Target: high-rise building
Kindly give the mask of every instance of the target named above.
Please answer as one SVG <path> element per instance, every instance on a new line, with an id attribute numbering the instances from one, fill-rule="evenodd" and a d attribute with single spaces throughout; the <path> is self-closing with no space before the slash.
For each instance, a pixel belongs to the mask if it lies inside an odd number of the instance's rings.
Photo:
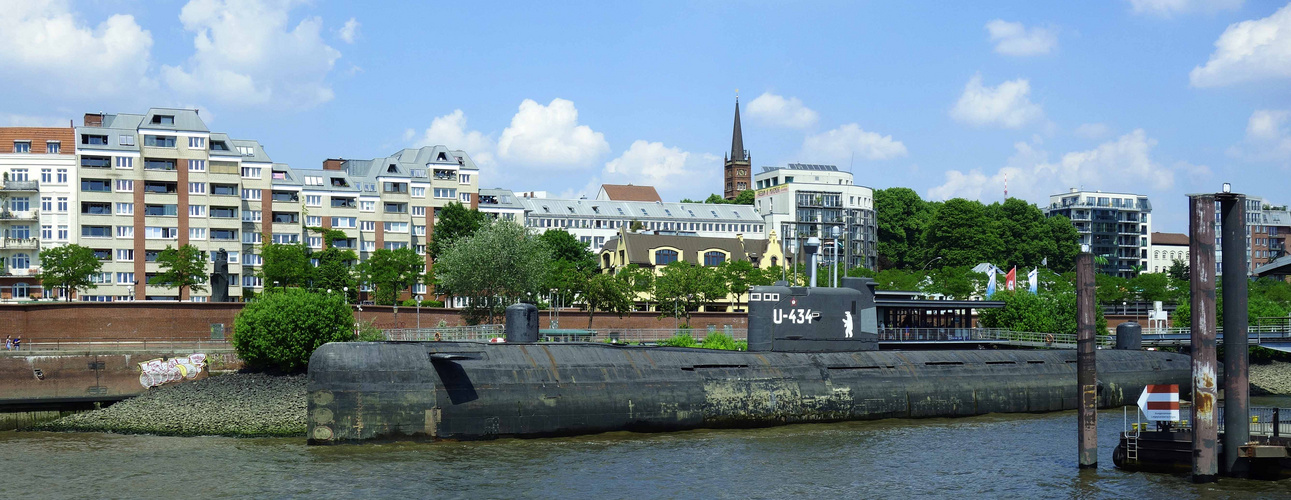
<path id="1" fill-rule="evenodd" d="M 736 102 L 731 150 L 724 160 L 724 197 L 728 200 L 734 199 L 743 191 L 748 190 L 752 184 L 751 175 L 751 157 L 748 150 L 744 149 L 742 137 L 738 97 Z"/>
<path id="2" fill-rule="evenodd" d="M 1064 216 L 1071 220 L 1077 231 L 1082 245 L 1089 245 L 1091 253 L 1100 258 L 1099 270 L 1106 274 L 1130 278 L 1149 269 L 1149 236 L 1151 232 L 1151 205 L 1145 195 L 1091 191 L 1083 191 L 1074 188 L 1066 193 L 1051 195 L 1049 205 L 1043 209 L 1047 217 Z"/>
<path id="3" fill-rule="evenodd" d="M 1286 254 L 1288 245 L 1287 238 L 1291 233 L 1291 215 L 1285 206 L 1272 206 L 1261 197 L 1248 195 L 1245 200 L 1246 252 L 1248 273 L 1253 273 L 1255 268 L 1266 264 Z M 1222 249 L 1222 215 L 1218 201 L 1216 203 L 1216 274 L 1222 274 L 1222 264 L 1224 257 Z"/>
<path id="4" fill-rule="evenodd" d="M 858 267 L 875 269 L 877 258 L 877 226 L 871 187 L 853 185 L 853 175 L 832 165 L 789 164 L 784 167 L 765 167 L 755 177 L 756 196 L 755 206 L 769 229 L 777 231 L 779 240 L 799 249 L 809 237 L 819 237 L 822 241 L 823 262 L 832 262 L 836 254 L 849 268 Z M 794 259 L 795 255 L 786 249 L 785 258 Z"/>
<path id="5" fill-rule="evenodd" d="M 75 183 L 75 149 L 73 128 L 25 127 L 0 127 L 0 236 L 0 299 L 24 299 L 44 296 L 34 275 L 40 271 L 39 250 L 76 241 L 69 231 L 76 224 L 76 216 L 67 209 L 72 187 Z"/>

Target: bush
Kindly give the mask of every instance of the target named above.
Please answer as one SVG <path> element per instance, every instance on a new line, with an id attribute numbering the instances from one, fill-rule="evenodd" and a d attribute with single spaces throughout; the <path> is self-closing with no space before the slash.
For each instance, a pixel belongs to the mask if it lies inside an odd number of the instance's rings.
<path id="1" fill-rule="evenodd" d="M 384 331 L 374 325 L 374 320 L 370 320 L 368 321 L 360 322 L 359 331 L 357 339 L 359 341 L 368 342 L 387 341 Z"/>
<path id="2" fill-rule="evenodd" d="M 303 371 L 306 367 L 310 356 L 316 348 L 326 343 L 351 340 L 354 336 L 354 322 L 351 310 L 342 296 L 309 292 L 297 289 L 283 289 L 263 294 L 256 300 L 247 304 L 235 318 L 233 343 L 238 355 L 250 368 L 275 369 L 287 372 Z"/>
<path id="3" fill-rule="evenodd" d="M 699 347 L 707 349 L 734 350 L 738 350 L 735 340 L 730 336 L 718 331 L 709 332 Z"/>
<path id="4" fill-rule="evenodd" d="M 422 300 L 420 304 L 421 307 L 443 307 L 444 303 L 442 301 L 430 300 Z M 419 305 L 415 299 L 409 299 L 401 302 L 399 306 L 406 307 L 416 307 Z"/>
<path id="5" fill-rule="evenodd" d="M 658 342 L 658 346 L 685 347 L 696 347 L 697 345 L 696 341 L 689 335 L 684 333 L 680 333 L 672 337 Z"/>

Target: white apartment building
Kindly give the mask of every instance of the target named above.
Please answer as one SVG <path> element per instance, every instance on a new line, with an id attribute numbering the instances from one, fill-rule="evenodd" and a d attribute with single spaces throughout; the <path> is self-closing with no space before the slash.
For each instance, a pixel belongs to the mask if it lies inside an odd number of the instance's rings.
<path id="1" fill-rule="evenodd" d="M 1149 248 L 1148 268 L 1143 272 L 1159 273 L 1168 271 L 1176 260 L 1183 261 L 1186 265 L 1189 261 L 1189 238 L 1187 234 L 1177 233 L 1152 232 L 1150 237 Z"/>
<path id="2" fill-rule="evenodd" d="M 1149 236 L 1151 232 L 1151 205 L 1146 195 L 1094 191 L 1083 191 L 1073 188 L 1068 193 L 1051 195 L 1049 205 L 1043 209 L 1047 217 L 1062 215 L 1071 220 L 1079 235 L 1081 245 L 1089 245 L 1093 255 L 1105 257 L 1107 264 L 1099 266 L 1102 273 L 1124 277 L 1134 277 L 1138 272 L 1149 271 Z"/>
<path id="3" fill-rule="evenodd" d="M 838 170 L 835 165 L 794 164 L 783 167 L 765 167 L 753 177 L 756 190 L 755 207 L 768 228 L 776 231 L 782 241 L 787 245 L 784 254 L 796 263 L 795 253 L 788 250 L 795 248 L 801 253 L 803 244 L 809 237 L 819 237 L 822 242 L 822 263 L 833 262 L 835 249 L 849 268 L 860 267 L 875 269 L 877 261 L 877 225 L 872 188 L 854 185 L 852 173 Z"/>
<path id="4" fill-rule="evenodd" d="M 65 128 L 25 127 L 0 128 L 0 300 L 20 300 L 39 297 L 53 297 L 57 292 L 45 293 L 32 277 L 40 271 L 39 250 L 76 241 L 70 230 L 76 223 L 75 215 L 68 208 L 75 184 L 76 161 L 73 130 L 70 126 Z"/>

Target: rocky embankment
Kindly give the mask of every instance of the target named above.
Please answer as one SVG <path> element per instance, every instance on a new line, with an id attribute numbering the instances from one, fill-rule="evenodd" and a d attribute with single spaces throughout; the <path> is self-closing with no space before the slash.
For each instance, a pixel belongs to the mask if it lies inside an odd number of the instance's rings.
<path id="1" fill-rule="evenodd" d="M 306 377 L 302 375 L 285 376 L 256 373 L 233 373 L 180 384 L 159 387 L 139 396 L 102 409 L 69 416 L 40 425 L 39 430 L 104 432 L 187 436 L 212 435 L 247 437 L 270 436 L 304 436 L 306 429 Z"/>
<path id="2" fill-rule="evenodd" d="M 1249 378 L 1252 394 L 1268 394 L 1291 395 L 1291 362 L 1274 362 L 1267 364 L 1251 364 L 1249 368 Z"/>

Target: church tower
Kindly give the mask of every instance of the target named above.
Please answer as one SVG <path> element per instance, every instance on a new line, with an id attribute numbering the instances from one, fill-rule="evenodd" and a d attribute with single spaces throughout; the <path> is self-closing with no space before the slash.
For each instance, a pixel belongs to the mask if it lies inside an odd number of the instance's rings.
<path id="1" fill-rule="evenodd" d="M 749 153 L 743 146 L 738 97 L 737 95 L 736 101 L 732 142 L 731 151 L 724 161 L 724 198 L 731 201 L 743 191 L 750 189 L 752 184 L 751 159 Z"/>

